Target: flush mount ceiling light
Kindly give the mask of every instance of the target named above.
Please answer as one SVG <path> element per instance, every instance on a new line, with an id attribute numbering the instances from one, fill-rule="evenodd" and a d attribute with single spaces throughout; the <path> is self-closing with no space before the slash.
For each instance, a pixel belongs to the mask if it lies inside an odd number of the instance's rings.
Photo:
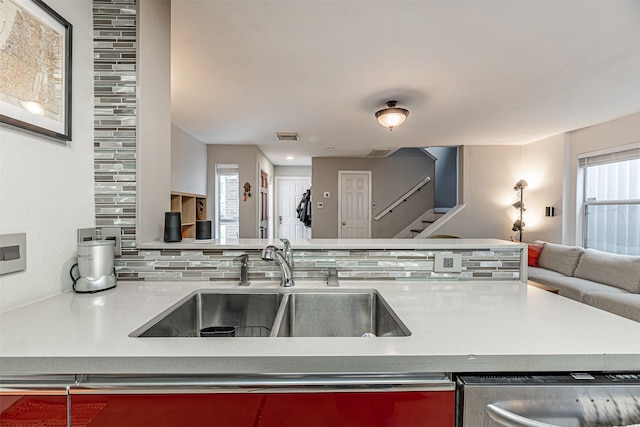
<path id="1" fill-rule="evenodd" d="M 383 126 L 389 128 L 390 131 L 404 123 L 409 113 L 408 109 L 400 108 L 396 107 L 397 101 L 388 101 L 387 104 L 388 108 L 383 109 L 376 112 L 375 116 L 378 122 Z"/>

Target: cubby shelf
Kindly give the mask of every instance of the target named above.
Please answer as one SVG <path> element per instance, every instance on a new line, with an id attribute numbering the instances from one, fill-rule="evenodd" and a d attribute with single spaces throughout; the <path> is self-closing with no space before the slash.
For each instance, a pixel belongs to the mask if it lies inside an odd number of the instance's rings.
<path id="1" fill-rule="evenodd" d="M 207 196 L 195 194 L 178 192 L 171 192 L 171 212 L 181 212 L 182 238 L 195 238 L 196 234 L 196 220 L 207 220 Z"/>

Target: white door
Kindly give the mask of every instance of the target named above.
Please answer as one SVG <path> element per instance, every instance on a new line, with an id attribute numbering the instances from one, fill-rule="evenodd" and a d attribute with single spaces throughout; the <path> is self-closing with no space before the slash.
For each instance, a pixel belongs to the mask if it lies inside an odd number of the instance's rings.
<path id="1" fill-rule="evenodd" d="M 306 226 L 298 219 L 296 210 L 306 190 L 310 188 L 311 184 L 311 177 L 276 177 L 277 195 L 276 211 L 277 238 L 298 239 L 311 239 L 311 228 Z"/>
<path id="2" fill-rule="evenodd" d="M 338 238 L 370 238 L 371 232 L 370 217 L 371 219 L 370 199 L 371 195 L 370 191 L 371 171 L 339 171 L 340 192 L 339 197 L 339 217 Z"/>

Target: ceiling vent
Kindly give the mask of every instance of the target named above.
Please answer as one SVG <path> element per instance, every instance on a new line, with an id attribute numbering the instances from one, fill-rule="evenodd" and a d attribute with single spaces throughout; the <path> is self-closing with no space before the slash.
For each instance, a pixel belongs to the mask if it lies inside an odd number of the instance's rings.
<path id="1" fill-rule="evenodd" d="M 367 158 L 383 158 L 387 157 L 391 154 L 397 150 L 395 149 L 386 149 L 384 150 L 372 150 L 367 156 Z"/>
<path id="2" fill-rule="evenodd" d="M 298 139 L 298 134 L 294 132 L 276 132 L 275 134 L 278 140 L 283 141 L 297 141 Z"/>

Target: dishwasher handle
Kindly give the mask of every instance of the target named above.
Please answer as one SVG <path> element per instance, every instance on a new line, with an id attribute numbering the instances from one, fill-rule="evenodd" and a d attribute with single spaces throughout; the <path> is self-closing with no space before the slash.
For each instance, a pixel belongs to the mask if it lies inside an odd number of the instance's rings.
<path id="1" fill-rule="evenodd" d="M 513 413 L 494 404 L 487 404 L 486 411 L 490 418 L 499 424 L 506 427 L 560 427 L 555 425 L 545 423 L 530 419 Z"/>

